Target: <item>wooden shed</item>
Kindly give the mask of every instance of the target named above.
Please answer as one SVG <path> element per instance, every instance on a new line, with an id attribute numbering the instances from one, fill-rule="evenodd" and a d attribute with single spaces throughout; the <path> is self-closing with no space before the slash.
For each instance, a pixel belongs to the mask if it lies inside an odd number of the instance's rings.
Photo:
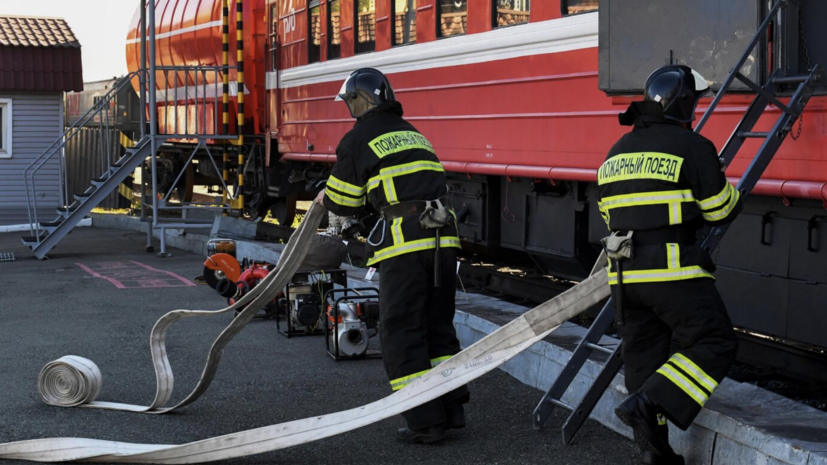
<path id="1" fill-rule="evenodd" d="M 54 142 L 63 134 L 63 94 L 67 91 L 79 91 L 83 89 L 81 54 L 81 46 L 65 20 L 58 18 L 0 16 L 0 225 L 28 224 L 28 218 L 24 178 L 27 168 Z M 39 212 L 43 210 L 42 219 L 50 219 L 61 202 L 58 158 L 54 157 L 37 172 Z"/>

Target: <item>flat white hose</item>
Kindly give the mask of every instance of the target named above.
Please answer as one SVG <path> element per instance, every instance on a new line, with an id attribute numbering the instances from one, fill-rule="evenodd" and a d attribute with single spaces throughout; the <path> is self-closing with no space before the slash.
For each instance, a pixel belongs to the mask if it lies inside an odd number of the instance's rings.
<path id="1" fill-rule="evenodd" d="M 134 463 L 199 463 L 257 454 L 299 445 L 343 433 L 386 419 L 437 398 L 493 370 L 546 336 L 560 325 L 610 295 L 606 272 L 596 272 L 583 282 L 523 315 L 444 362 L 439 367 L 412 381 L 409 385 L 385 398 L 355 409 L 254 429 L 180 445 L 162 445 L 140 444 L 77 438 L 48 438 L 0 444 L 0 458 L 48 462 L 80 461 Z M 286 268 L 301 260 L 297 254 L 279 262 Z M 291 242 L 298 239 L 298 230 Z M 101 404 L 95 402 L 81 406 Z M 314 212 L 312 207 L 308 217 Z"/>

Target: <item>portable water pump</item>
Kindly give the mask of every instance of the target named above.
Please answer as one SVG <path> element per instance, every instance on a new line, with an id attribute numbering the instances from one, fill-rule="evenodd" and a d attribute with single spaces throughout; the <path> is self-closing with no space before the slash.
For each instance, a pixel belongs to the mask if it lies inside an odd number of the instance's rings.
<path id="1" fill-rule="evenodd" d="M 327 324 L 325 328 L 326 347 L 329 355 L 337 361 L 343 358 L 361 358 L 369 356 L 381 356 L 381 352 L 368 350 L 369 340 L 378 333 L 379 319 L 379 291 L 375 288 L 347 288 L 330 290 L 324 297 L 327 304 Z"/>

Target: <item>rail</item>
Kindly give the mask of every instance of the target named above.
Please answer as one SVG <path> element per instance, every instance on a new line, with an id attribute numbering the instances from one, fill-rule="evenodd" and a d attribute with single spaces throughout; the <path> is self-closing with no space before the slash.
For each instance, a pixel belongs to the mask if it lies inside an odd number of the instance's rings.
<path id="1" fill-rule="evenodd" d="M 66 129 L 63 134 L 48 146 L 24 171 L 24 180 L 26 195 L 29 225 L 32 236 L 37 238 L 39 244 L 43 230 L 40 225 L 38 210 L 37 189 L 35 182 L 35 175 L 51 160 L 57 155 L 59 159 L 59 188 L 60 202 L 67 210 L 71 204 L 68 191 L 68 173 L 65 152 L 66 144 L 80 134 L 82 128 L 91 122 L 98 115 L 97 125 L 101 131 L 100 143 L 101 147 L 101 165 L 110 171 L 113 163 L 111 151 L 112 142 L 109 138 L 109 132 L 103 129 L 110 129 L 114 122 L 110 115 L 109 108 L 116 95 L 128 85 L 139 75 L 140 71 L 134 71 L 118 80 L 106 94 L 101 98 L 81 117 Z"/>
<path id="2" fill-rule="evenodd" d="M 157 104 L 159 134 L 169 139 L 235 139 L 239 136 L 221 130 L 222 113 L 223 75 L 238 68 L 234 66 L 156 66 L 156 77 L 157 87 L 155 93 Z M 238 83 L 237 87 L 238 96 L 243 93 L 243 84 Z"/>

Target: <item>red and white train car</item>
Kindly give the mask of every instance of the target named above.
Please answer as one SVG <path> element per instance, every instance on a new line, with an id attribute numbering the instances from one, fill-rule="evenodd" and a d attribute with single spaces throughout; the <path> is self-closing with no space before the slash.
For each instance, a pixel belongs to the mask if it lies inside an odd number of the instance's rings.
<path id="1" fill-rule="evenodd" d="M 354 123 L 344 105 L 333 100 L 344 79 L 356 68 L 375 67 L 388 75 L 409 119 L 432 143 L 449 176 L 451 203 L 461 214 L 460 234 L 468 245 L 526 253 L 548 274 L 579 280 L 589 270 L 597 252 L 596 242 L 607 232 L 593 200 L 596 171 L 611 145 L 628 129 L 618 125 L 617 117 L 636 96 L 608 95 L 599 88 L 600 8 L 613 2 L 607 0 L 273 0 L 244 1 L 247 121 L 246 134 L 265 147 L 256 165 L 262 180 L 257 186 L 282 207 L 297 198 L 310 198 L 306 182 L 334 162 L 336 145 Z M 785 142 L 721 247 L 717 277 L 736 324 L 756 332 L 826 347 L 827 314 L 813 314 L 816 303 L 827 301 L 824 207 L 827 202 L 827 98 L 813 97 L 805 113 L 800 138 Z M 221 0 L 157 0 L 160 19 L 159 46 L 162 63 L 219 65 L 221 54 Z M 721 148 L 752 100 L 748 94 L 726 98 L 702 133 Z M 759 144 L 748 141 L 727 173 L 734 181 L 742 174 Z M 138 64 L 134 30 L 127 50 L 133 70 Z M 758 127 L 768 126 L 777 118 L 778 109 L 769 108 Z M 827 56 L 823 46 L 810 40 L 810 55 Z M 742 50 L 729 50 L 733 64 Z M 759 0 L 738 0 L 766 7 Z M 235 38 L 235 25 L 231 22 L 230 36 Z M 707 103 L 700 103 L 699 117 Z"/>

